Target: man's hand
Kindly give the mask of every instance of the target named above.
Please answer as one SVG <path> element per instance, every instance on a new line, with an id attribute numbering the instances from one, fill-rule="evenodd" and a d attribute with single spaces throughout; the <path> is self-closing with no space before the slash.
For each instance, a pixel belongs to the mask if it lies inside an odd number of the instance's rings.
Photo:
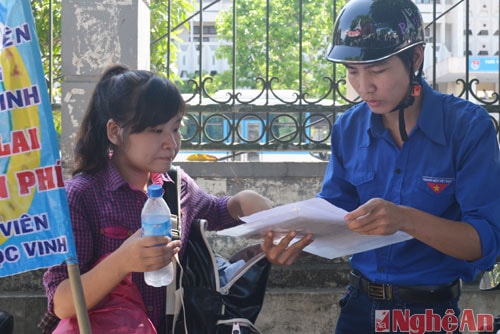
<path id="1" fill-rule="evenodd" d="M 374 198 L 347 214 L 344 219 L 348 222 L 348 227 L 353 231 L 361 234 L 370 235 L 391 235 L 398 231 L 403 230 L 403 222 L 406 220 L 404 208 L 401 207 L 391 202 L 378 198 Z"/>

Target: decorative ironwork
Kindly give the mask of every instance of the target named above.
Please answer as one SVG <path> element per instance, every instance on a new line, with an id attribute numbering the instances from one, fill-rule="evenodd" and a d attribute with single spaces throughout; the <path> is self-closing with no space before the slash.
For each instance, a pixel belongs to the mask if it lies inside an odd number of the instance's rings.
<path id="1" fill-rule="evenodd" d="M 349 99 L 346 93 L 347 81 L 343 78 L 335 65 L 330 65 L 331 76 L 324 76 L 323 81 L 327 83 L 325 92 L 314 95 L 303 89 L 304 75 L 303 70 L 307 63 L 299 54 L 299 74 L 297 78 L 298 88 L 286 97 L 282 96 L 280 88 L 274 88 L 280 84 L 280 77 L 269 75 L 270 61 L 269 57 L 272 46 L 270 35 L 270 0 L 266 2 L 265 20 L 266 24 L 265 49 L 266 76 L 256 76 L 254 80 L 256 89 L 252 89 L 252 94 L 248 95 L 246 89 L 235 87 L 237 82 L 234 59 L 238 50 L 236 36 L 238 18 L 237 1 L 232 0 L 233 25 L 232 54 L 233 62 L 230 66 L 233 76 L 231 87 L 222 94 L 211 93 L 215 79 L 213 75 L 203 75 L 206 71 L 199 62 L 198 77 L 188 80 L 188 85 L 194 87 L 192 94 L 186 94 L 186 100 L 190 105 L 190 111 L 187 115 L 183 147 L 187 149 L 205 150 L 244 151 L 311 150 L 320 152 L 329 150 L 331 127 L 337 116 L 350 105 L 360 102 L 359 98 Z M 456 78 L 456 84 L 459 89 L 459 96 L 485 106 L 490 113 L 498 133 L 500 108 L 499 103 L 499 94 L 495 91 L 489 98 L 480 97 L 475 91 L 475 87 L 480 83 L 478 79 L 470 78 L 469 59 L 469 34 L 465 36 L 466 47 L 464 69 L 463 73 L 465 78 Z M 465 5 L 464 13 L 469 14 L 469 0 L 459 0 L 440 9 L 438 14 L 436 1 L 432 2 L 434 20 L 426 28 L 432 27 L 432 35 L 437 35 L 436 28 L 439 21 Z M 302 0 L 299 4 L 299 17 L 292 24 L 298 28 L 296 34 L 301 37 L 296 47 L 302 51 L 305 33 L 303 11 L 306 2 Z M 200 10 L 190 18 L 201 24 L 205 22 L 203 8 L 207 8 L 221 0 L 215 0 L 206 5 L 200 4 Z M 436 73 L 437 61 L 434 55 L 432 69 L 431 84 L 436 87 Z M 198 29 L 200 35 L 197 39 L 201 58 L 203 47 L 203 29 Z M 334 18 L 342 1 L 332 0 L 331 7 Z M 437 50 L 435 38 L 431 38 L 433 50 Z M 470 25 L 467 17 L 466 26 Z M 218 136 L 213 135 L 218 131 Z"/>
<path id="2" fill-rule="evenodd" d="M 265 7 L 261 18 L 264 35 L 258 41 L 237 35 L 240 20 L 248 14 L 237 10 L 244 0 L 201 0 L 197 10 L 179 25 L 168 24 L 171 29 L 167 34 L 153 39 L 152 44 L 167 41 L 168 45 L 180 42 L 173 39 L 173 33 L 185 28 L 186 24 L 198 27 L 196 36 L 191 30 L 191 41 L 185 41 L 198 49 L 198 65 L 195 76 L 185 81 L 184 87 L 193 87 L 184 96 L 190 106 L 184 131 L 183 148 L 197 150 L 251 151 L 270 151 L 285 150 L 325 152 L 329 150 L 332 122 L 347 108 L 361 100 L 349 96 L 342 66 L 336 66 L 320 59 L 324 64 L 317 68 L 324 74 L 311 88 L 309 84 L 314 54 L 307 54 L 307 44 L 313 41 L 320 41 L 325 50 L 317 49 L 316 54 L 324 54 L 338 10 L 346 0 L 330 0 L 322 2 L 303 0 L 295 2 L 286 2 L 294 11 L 294 15 L 287 15 L 287 27 L 280 26 L 276 29 L 297 29 L 292 34 L 297 52 L 286 54 L 286 58 L 297 57 L 296 67 L 287 69 L 290 73 L 297 71 L 293 87 L 283 87 L 284 77 L 271 71 L 275 56 L 276 43 L 281 31 L 276 32 L 272 19 L 276 18 L 276 2 L 265 0 Z M 494 91 L 481 95 L 476 88 L 482 84 L 471 72 L 470 65 L 472 51 L 469 43 L 472 33 L 470 22 L 470 0 L 435 1 L 426 3 L 427 16 L 432 8 L 432 21 L 426 27 L 429 39 L 426 48 L 432 48 L 432 66 L 426 75 L 431 84 L 439 90 L 437 79 L 438 58 L 437 29 L 439 24 L 450 25 L 445 19 L 460 10 L 465 16 L 463 70 L 456 82 L 456 95 L 483 105 L 490 114 L 498 132 L 500 119 L 500 98 L 498 90 L 500 79 L 500 70 L 496 69 L 497 73 L 493 83 Z M 216 5 L 228 4 L 232 15 L 232 37 L 223 45 L 231 47 L 229 69 L 231 73 L 223 92 L 214 91 L 219 74 L 212 73 L 204 64 L 206 46 L 213 47 L 209 38 L 205 38 L 203 26 L 214 23 L 213 18 L 207 19 L 209 12 L 213 15 Z M 263 71 L 255 74 L 251 89 L 239 86 L 237 55 L 241 47 L 261 45 Z M 323 23 L 326 33 L 311 34 L 309 21 L 312 9 L 316 10 L 320 5 L 325 11 L 321 17 L 329 17 Z M 175 58 L 170 53 L 166 55 L 167 69 L 175 69 Z M 499 16 L 495 34 L 498 38 L 498 49 L 500 49 Z M 169 12 L 173 1 L 167 0 Z M 322 89 L 312 93 L 311 89 L 319 87 Z M 493 58 L 498 62 L 498 51 Z M 315 27 L 321 23 L 313 22 Z"/>

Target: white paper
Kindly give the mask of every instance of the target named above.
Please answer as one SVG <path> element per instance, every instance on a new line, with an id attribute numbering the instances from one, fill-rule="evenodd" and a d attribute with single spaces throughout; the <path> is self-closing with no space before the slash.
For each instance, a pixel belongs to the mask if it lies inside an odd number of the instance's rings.
<path id="1" fill-rule="evenodd" d="M 280 206 L 240 218 L 245 224 L 219 231 L 218 234 L 227 236 L 260 239 L 269 231 L 273 231 L 278 241 L 289 231 L 294 229 L 297 233 L 296 242 L 305 235 L 311 233 L 314 240 L 304 251 L 329 259 L 350 255 L 407 240 L 413 238 L 404 232 L 398 232 L 392 235 L 386 236 L 362 235 L 350 230 L 343 218 L 347 212 L 320 198 L 314 198 L 307 200 Z"/>

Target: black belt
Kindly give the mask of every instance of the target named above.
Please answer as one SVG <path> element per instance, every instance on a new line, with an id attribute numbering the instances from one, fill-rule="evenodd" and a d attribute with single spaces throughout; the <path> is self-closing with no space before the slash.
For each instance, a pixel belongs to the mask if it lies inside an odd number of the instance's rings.
<path id="1" fill-rule="evenodd" d="M 366 293 L 371 297 L 380 300 L 391 300 L 398 298 L 402 301 L 418 303 L 438 303 L 447 302 L 458 297 L 460 293 L 460 281 L 458 280 L 452 283 L 446 285 L 426 286 L 396 286 L 389 284 L 378 284 L 370 281 L 357 273 L 351 272 L 349 279 L 349 284 L 353 287 L 358 289 Z"/>

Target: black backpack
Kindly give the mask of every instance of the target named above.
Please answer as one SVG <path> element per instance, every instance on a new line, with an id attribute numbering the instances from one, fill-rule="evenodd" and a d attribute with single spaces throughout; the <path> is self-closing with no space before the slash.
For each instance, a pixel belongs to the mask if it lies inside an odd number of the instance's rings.
<path id="1" fill-rule="evenodd" d="M 0 333 L 3 334 L 12 334 L 14 329 L 14 317 L 9 313 L 5 311 L 0 311 Z"/>
<path id="2" fill-rule="evenodd" d="M 254 325 L 263 303 L 268 278 L 271 265 L 266 258 L 259 245 L 249 246 L 240 251 L 228 260 L 214 253 L 206 235 L 207 222 L 201 218 L 191 223 L 190 234 L 177 270 L 175 299 L 176 309 L 173 316 L 169 320 L 169 328 L 173 328 L 172 333 L 177 334 L 234 334 L 261 333 Z M 168 172 L 175 184 L 164 183 L 165 197 L 174 216 L 178 215 L 179 209 L 180 170 L 173 168 Z M 219 268 L 232 268 L 236 268 L 230 280 L 221 284 L 219 272 Z"/>

